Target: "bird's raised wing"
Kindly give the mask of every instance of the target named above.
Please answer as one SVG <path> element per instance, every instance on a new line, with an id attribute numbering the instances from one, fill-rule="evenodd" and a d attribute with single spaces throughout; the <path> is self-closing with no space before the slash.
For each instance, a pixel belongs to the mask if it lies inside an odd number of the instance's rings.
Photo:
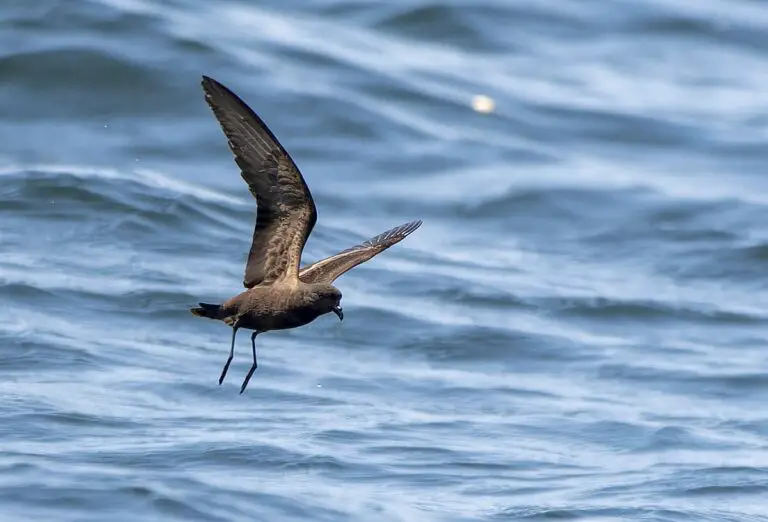
<path id="1" fill-rule="evenodd" d="M 222 127 L 241 173 L 257 203 L 256 222 L 245 271 L 244 286 L 250 288 L 258 284 L 269 284 L 282 278 L 297 278 L 301 256 L 305 243 L 317 220 L 317 212 L 310 192 L 299 170 L 289 155 L 264 123 L 238 96 L 214 79 L 203 76 L 202 84 L 207 102 Z"/>
<path id="2" fill-rule="evenodd" d="M 398 226 L 380 234 L 360 244 L 300 269 L 299 278 L 306 283 L 316 283 L 320 282 L 331 283 L 340 276 L 354 267 L 370 259 L 376 255 L 402 240 L 421 226 L 422 221 L 418 220 Z"/>

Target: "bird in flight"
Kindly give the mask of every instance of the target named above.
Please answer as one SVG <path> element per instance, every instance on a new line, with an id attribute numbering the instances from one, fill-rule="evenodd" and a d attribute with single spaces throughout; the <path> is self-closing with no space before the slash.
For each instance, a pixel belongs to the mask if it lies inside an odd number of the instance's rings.
<path id="1" fill-rule="evenodd" d="M 246 264 L 243 284 L 246 290 L 221 304 L 201 303 L 190 311 L 195 315 L 221 321 L 233 328 L 230 352 L 219 379 L 221 386 L 233 358 L 236 333 L 241 328 L 251 330 L 253 362 L 241 386 L 240 393 L 244 392 L 257 365 L 255 341 L 257 335 L 269 331 L 300 327 L 331 311 L 342 321 L 341 292 L 332 284 L 341 275 L 404 239 L 422 225 L 419 219 L 393 228 L 348 249 L 304 267 L 300 267 L 301 256 L 306 242 L 317 220 L 317 211 L 311 194 L 298 168 L 287 152 L 257 114 L 228 88 L 210 77 L 203 76 L 202 85 L 207 102 L 221 126 L 245 181 L 257 203 L 256 223 Z"/>

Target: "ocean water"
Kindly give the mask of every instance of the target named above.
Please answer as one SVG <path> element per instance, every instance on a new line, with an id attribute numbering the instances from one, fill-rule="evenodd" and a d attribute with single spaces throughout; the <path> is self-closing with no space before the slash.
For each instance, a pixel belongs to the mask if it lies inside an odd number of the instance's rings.
<path id="1" fill-rule="evenodd" d="M 0 519 L 4 521 L 450 521 L 543 520 L 613 521 L 768 521 L 768 2 L 756 0 L 600 0 L 301 1 L 191 0 L 5 0 L 0 7 Z M 240 291 L 255 207 L 199 86 L 202 73 L 216 78 L 240 94 L 265 120 L 302 169 L 318 205 L 319 221 L 303 255 L 309 263 L 414 218 L 425 224 L 406 240 L 339 279 L 346 320 L 327 315 L 304 328 L 259 336 L 259 367 L 244 395 L 237 392 L 251 361 L 248 334 L 239 334 L 236 356 L 224 385 L 216 384 L 229 347 L 230 329 L 188 313 L 198 301 L 218 302 Z M 492 97 L 496 109 L 487 115 L 471 109 L 476 94 Z"/>

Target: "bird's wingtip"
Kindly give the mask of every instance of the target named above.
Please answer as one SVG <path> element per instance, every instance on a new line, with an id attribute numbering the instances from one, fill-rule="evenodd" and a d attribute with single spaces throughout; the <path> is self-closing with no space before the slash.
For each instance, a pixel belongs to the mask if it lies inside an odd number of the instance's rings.
<path id="1" fill-rule="evenodd" d="M 201 84 L 204 90 L 208 93 L 210 93 L 210 91 L 224 87 L 220 82 L 213 78 L 207 75 L 203 74 L 201 80 Z"/>
<path id="2" fill-rule="evenodd" d="M 403 232 L 406 236 L 410 234 L 419 228 L 423 223 L 422 219 L 418 219 L 406 224 L 403 228 Z"/>

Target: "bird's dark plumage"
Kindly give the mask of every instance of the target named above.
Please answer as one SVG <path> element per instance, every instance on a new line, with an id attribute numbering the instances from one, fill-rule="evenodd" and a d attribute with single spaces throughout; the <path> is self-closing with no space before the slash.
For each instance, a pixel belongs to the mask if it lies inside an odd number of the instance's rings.
<path id="1" fill-rule="evenodd" d="M 391 229 L 361 243 L 322 260 L 301 268 L 299 278 L 306 283 L 315 283 L 322 282 L 331 283 L 347 271 L 364 262 L 402 240 L 421 226 L 421 219 Z"/>
<path id="2" fill-rule="evenodd" d="M 211 77 L 203 76 L 202 84 L 207 102 L 222 127 L 241 173 L 257 203 L 256 223 L 246 265 L 244 281 L 245 291 L 219 305 L 203 303 L 191 310 L 194 315 L 222 321 L 233 328 L 230 352 L 218 383 L 223 381 L 233 357 L 236 332 L 241 328 L 252 330 L 253 363 L 241 387 L 241 394 L 257 366 L 255 340 L 257 334 L 273 330 L 293 328 L 308 324 L 323 314 L 334 312 L 342 321 L 341 292 L 331 284 L 344 273 L 404 239 L 421 225 L 421 221 L 415 221 L 393 228 L 358 245 L 300 269 L 300 261 L 304 246 L 317 220 L 317 212 L 310 192 L 296 164 L 260 118 L 234 93 Z"/>
<path id="3" fill-rule="evenodd" d="M 204 303 L 199 303 L 199 307 L 191 309 L 192 313 L 200 317 L 205 317 L 213 319 L 218 319 L 221 308 L 221 305 L 210 304 Z"/>
<path id="4" fill-rule="evenodd" d="M 260 118 L 236 95 L 217 81 L 204 76 L 202 82 L 206 100 L 222 127 L 241 173 L 258 205 L 256 224 L 245 270 L 244 287 L 249 288 L 261 283 L 270 283 L 284 277 L 296 277 L 304 245 L 317 220 L 316 208 L 310 192 L 299 170 L 289 155 Z"/>

